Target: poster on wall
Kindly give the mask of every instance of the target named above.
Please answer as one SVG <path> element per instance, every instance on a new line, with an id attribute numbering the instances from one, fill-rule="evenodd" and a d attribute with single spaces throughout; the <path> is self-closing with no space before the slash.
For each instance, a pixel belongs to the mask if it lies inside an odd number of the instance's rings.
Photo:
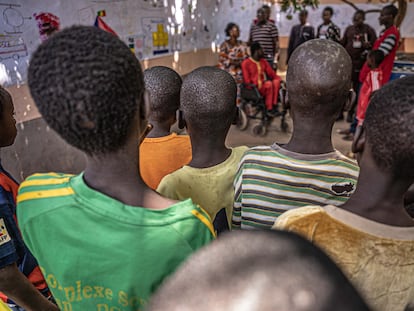
<path id="1" fill-rule="evenodd" d="M 13 84 L 20 83 L 26 78 L 24 73 L 28 62 L 29 54 L 28 47 L 30 43 L 25 35 L 25 33 L 33 21 L 32 15 L 19 4 L 11 3 L 0 3 L 0 12 L 2 19 L 0 34 L 0 84 Z"/>
<path id="2" fill-rule="evenodd" d="M 69 1 L 59 0 L 41 0 L 37 1 L 11 0 L 0 0 L 0 85 L 17 85 L 26 82 L 27 69 L 31 55 L 39 44 L 61 29 L 76 24 L 95 26 L 115 34 L 128 45 L 132 52 L 141 60 L 168 55 L 177 51 L 184 51 L 209 47 L 213 37 L 211 15 L 209 11 L 197 12 L 197 15 L 190 16 L 191 7 L 196 8 L 198 0 L 73 0 Z M 206 19 L 202 14 L 208 16 Z M 188 30 L 187 34 L 184 29 Z"/>

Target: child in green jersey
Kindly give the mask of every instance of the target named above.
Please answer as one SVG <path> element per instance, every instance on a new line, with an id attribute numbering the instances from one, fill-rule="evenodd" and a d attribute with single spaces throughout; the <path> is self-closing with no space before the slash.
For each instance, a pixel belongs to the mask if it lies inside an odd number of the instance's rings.
<path id="1" fill-rule="evenodd" d="M 30 177 L 20 186 L 18 198 L 18 218 L 23 236 L 29 248 L 37 258 L 42 271 L 61 310 L 138 310 L 142 309 L 150 295 L 161 283 L 189 254 L 212 240 L 214 232 L 208 215 L 189 200 L 179 202 L 164 198 L 147 186 L 140 177 L 138 146 L 150 129 L 146 117 L 147 96 L 144 87 L 143 74 L 139 62 L 124 43 L 115 36 L 94 27 L 75 26 L 61 31 L 40 45 L 32 57 L 29 68 L 28 79 L 31 94 L 44 119 L 65 141 L 83 151 L 87 159 L 86 170 L 77 176 L 55 173 L 37 174 Z"/>

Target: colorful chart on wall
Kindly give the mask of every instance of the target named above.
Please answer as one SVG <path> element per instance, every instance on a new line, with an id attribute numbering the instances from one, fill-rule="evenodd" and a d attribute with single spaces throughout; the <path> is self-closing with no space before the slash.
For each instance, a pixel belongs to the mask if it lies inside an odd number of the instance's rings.
<path id="1" fill-rule="evenodd" d="M 125 42 L 140 60 L 158 57 L 178 52 L 209 48 L 215 49 L 225 38 L 224 30 L 227 22 L 236 22 L 241 28 L 241 40 L 247 40 L 251 23 L 263 1 L 255 0 L 69 0 L 38 0 L 34 1 L 20 0 L 0 0 L 0 84 L 6 85 L 25 83 L 30 56 L 39 44 L 60 29 L 76 24 L 93 25 L 114 33 Z M 272 16 L 275 20 L 281 36 L 288 36 L 292 26 L 297 23 L 297 17 L 293 16 L 291 20 L 287 19 L 285 14 L 279 12 L 277 6 L 272 6 Z M 333 20 L 344 30 L 350 24 L 354 9 L 348 5 L 332 5 L 335 11 Z M 402 35 L 406 37 L 414 37 L 414 23 L 411 18 L 406 18 L 401 28 Z M 315 10 L 309 10 L 309 21 L 314 27 L 320 23 L 323 6 Z M 379 32 L 378 13 L 367 14 L 367 22 Z M 407 16 L 414 16 L 414 3 L 408 5 Z M 379 6 L 361 4 L 361 9 L 380 8 Z"/>
<path id="2" fill-rule="evenodd" d="M 0 0 L 0 84 L 7 85 L 24 83 L 26 79 L 28 63 L 31 55 L 39 44 L 60 29 L 76 24 L 96 26 L 116 34 L 125 42 L 140 60 L 167 55 L 175 52 L 187 51 L 209 47 L 215 38 L 215 31 L 211 17 L 213 13 L 219 11 L 220 1 L 212 0 L 206 2 L 194 0 L 73 0 L 69 1 L 59 0 L 40 0 L 36 1 L 14 0 Z"/>

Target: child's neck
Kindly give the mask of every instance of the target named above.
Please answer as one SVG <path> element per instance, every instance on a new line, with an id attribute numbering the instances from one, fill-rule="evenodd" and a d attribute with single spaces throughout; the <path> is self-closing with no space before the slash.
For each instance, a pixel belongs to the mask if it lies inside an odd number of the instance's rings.
<path id="1" fill-rule="evenodd" d="M 412 181 L 398 179 L 391 177 L 392 174 L 384 172 L 372 161 L 362 158 L 361 161 L 361 168 L 356 190 L 349 200 L 341 206 L 341 208 L 368 219 L 381 223 L 394 226 L 406 227 L 410 227 L 414 226 L 414 221 L 405 210 L 404 205 L 404 196 Z"/>
<path id="2" fill-rule="evenodd" d="M 227 148 L 225 144 L 225 138 L 221 138 L 221 139 L 217 137 L 213 140 L 206 139 L 205 137 L 194 137 L 194 135 L 190 135 L 191 142 L 192 146 L 192 160 L 188 165 L 192 167 L 199 168 L 205 168 L 214 166 L 223 162 L 231 155 L 231 149 Z"/>
<path id="3" fill-rule="evenodd" d="M 150 120 L 149 123 L 151 123 L 153 125 L 153 129 L 151 130 L 147 136 L 149 138 L 155 138 L 167 136 L 171 134 L 170 129 L 171 126 L 168 122 L 168 124 L 165 122 L 160 122 L 152 120 Z"/>
<path id="4" fill-rule="evenodd" d="M 124 147 L 120 152 L 102 156 L 92 156 L 87 158 L 87 166 L 84 172 L 84 180 L 88 186 L 106 195 L 127 205 L 152 209 L 164 209 L 175 203 L 176 201 L 164 198 L 151 189 L 145 184 L 140 175 L 138 165 L 139 161 L 138 154 L 138 145 L 135 143 L 129 146 Z"/>
<path id="5" fill-rule="evenodd" d="M 143 188 L 144 184 L 140 176 L 138 165 L 139 162 L 138 157 L 138 149 L 134 152 L 119 152 L 101 156 L 91 156 L 87 158 L 87 165 L 84 172 L 85 181 L 94 188 L 102 192 L 111 196 L 110 193 L 115 192 L 114 189 L 121 188 L 120 185 L 129 189 L 134 188 L 136 189 Z"/>
<path id="6" fill-rule="evenodd" d="M 302 120 L 298 119 L 294 121 L 294 129 L 290 141 L 282 147 L 285 149 L 293 152 L 305 154 L 322 154 L 332 152 L 335 150 L 332 143 L 332 138 L 331 138 L 333 123 L 326 120 L 321 121 L 317 120 L 313 120 L 313 122 L 309 122 L 309 120 Z"/>

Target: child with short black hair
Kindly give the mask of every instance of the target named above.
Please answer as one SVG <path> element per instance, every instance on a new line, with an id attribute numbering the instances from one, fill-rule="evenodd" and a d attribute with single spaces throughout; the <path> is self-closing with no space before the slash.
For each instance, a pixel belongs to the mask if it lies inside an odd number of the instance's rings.
<path id="1" fill-rule="evenodd" d="M 218 232 L 228 229 L 231 217 L 233 196 L 234 192 L 232 184 L 237 168 L 238 163 L 247 147 L 228 148 L 225 143 L 226 137 L 232 123 L 237 115 L 237 108 L 234 104 L 237 92 L 236 84 L 232 76 L 225 71 L 214 67 L 200 67 L 187 75 L 184 80 L 181 91 L 181 107 L 186 125 L 192 144 L 192 159 L 190 163 L 182 168 L 164 177 L 157 189 L 161 194 L 173 199 L 182 199 L 190 197 L 198 204 L 208 212 Z"/>
<path id="2" fill-rule="evenodd" d="M 284 145 L 275 143 L 270 146 L 257 146 L 246 152 L 241 162 L 235 181 L 235 192 L 233 216 L 233 229 L 251 229 L 255 228 L 270 229 L 277 217 L 287 210 L 311 204 L 339 204 L 345 202 L 354 190 L 358 173 L 358 167 L 356 162 L 346 157 L 334 148 L 331 137 L 332 129 L 338 115 L 351 95 L 351 60 L 345 49 L 334 41 L 317 39 L 308 41 L 299 46 L 292 54 L 287 73 L 287 95 L 294 128 L 290 141 Z"/>
<path id="3" fill-rule="evenodd" d="M 172 69 L 162 66 L 155 66 L 144 71 L 144 75 L 145 87 L 149 93 L 150 103 L 148 121 L 153 127 L 140 146 L 140 165 L 141 175 L 145 183 L 152 189 L 156 189 L 163 177 L 189 163 L 191 159 L 191 143 L 188 135 L 177 135 L 177 133 L 171 132 L 171 127 L 176 121 L 176 117 L 180 102 L 180 90 L 182 83 L 181 77 Z"/>
<path id="4" fill-rule="evenodd" d="M 0 165 L 0 292 L 0 300 L 3 300 L 13 310 L 21 310 L 20 307 L 29 310 L 58 310 L 57 306 L 50 302 L 46 297 L 50 297 L 50 292 L 37 264 L 36 260 L 28 250 L 24 244 L 15 219 L 16 215 L 16 199 L 18 184 L 10 174 Z M 17 134 L 16 121 L 14 118 L 14 108 L 11 95 L 0 85 L 0 148 L 9 146 L 13 144 Z"/>
<path id="5" fill-rule="evenodd" d="M 212 240 L 214 231 L 206 213 L 189 200 L 179 202 L 164 198 L 147 186 L 140 177 L 138 147 L 149 130 L 146 114 L 148 99 L 145 93 L 143 74 L 139 62 L 124 43 L 118 37 L 94 27 L 74 26 L 59 32 L 40 45 L 32 57 L 28 73 L 28 81 L 31 94 L 46 123 L 60 135 L 65 141 L 83 151 L 88 159 L 85 171 L 76 176 L 56 173 L 36 174 L 26 179 L 19 188 L 18 203 L 18 219 L 24 239 L 38 261 L 60 308 L 66 310 L 89 310 L 108 309 L 136 310 L 142 308 L 151 294 L 162 282 L 191 253 Z"/>
<path id="6" fill-rule="evenodd" d="M 411 310 L 414 306 L 414 221 L 407 212 L 404 206 L 404 196 L 414 181 L 414 108 L 414 76 L 391 81 L 373 94 L 363 125 L 357 128 L 352 148 L 358 159 L 361 168 L 356 190 L 347 202 L 339 206 L 328 205 L 323 207 L 309 206 L 287 212 L 277 220 L 275 228 L 294 231 L 309 239 L 328 253 L 354 284 L 374 310 Z"/>
<path id="7" fill-rule="evenodd" d="M 366 111 L 368 107 L 370 98 L 373 92 L 379 89 L 383 84 L 383 71 L 380 67 L 381 62 L 384 60 L 384 55 L 383 51 L 379 50 L 372 50 L 368 53 L 366 62 L 370 70 L 366 76 L 364 80 L 360 89 L 358 98 L 357 115 L 358 125 L 362 125 L 365 118 Z"/>
<path id="8" fill-rule="evenodd" d="M 191 256 L 159 289 L 152 297 L 147 311 L 170 311 L 193 310 L 201 311 L 220 310 L 279 311 L 324 311 L 328 310 L 343 311 L 368 311 L 368 308 L 353 286 L 331 259 L 318 248 L 295 234 L 285 231 L 245 231 L 225 234 L 220 238 Z"/>

